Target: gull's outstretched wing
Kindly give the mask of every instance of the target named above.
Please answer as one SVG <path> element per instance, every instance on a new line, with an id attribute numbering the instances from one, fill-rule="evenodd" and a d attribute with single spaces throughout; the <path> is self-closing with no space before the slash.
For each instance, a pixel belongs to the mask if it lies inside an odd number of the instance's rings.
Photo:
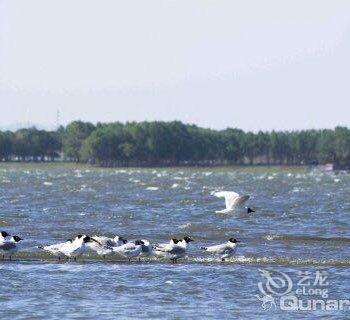
<path id="1" fill-rule="evenodd" d="M 226 191 L 219 191 L 221 192 L 216 192 L 215 191 L 214 196 L 221 198 L 225 198 L 225 201 L 226 209 L 231 209 L 234 207 L 235 201 L 239 198 L 239 194 L 235 193 L 236 192 Z"/>
<path id="2" fill-rule="evenodd" d="M 234 200 L 234 202 L 232 204 L 232 208 L 239 207 L 243 205 L 250 197 L 249 195 L 243 195 L 245 196 L 240 196 Z"/>

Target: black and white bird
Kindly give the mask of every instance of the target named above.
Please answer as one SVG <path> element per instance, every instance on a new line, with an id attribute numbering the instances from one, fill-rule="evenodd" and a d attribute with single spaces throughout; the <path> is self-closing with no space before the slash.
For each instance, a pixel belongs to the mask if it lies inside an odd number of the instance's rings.
<path id="1" fill-rule="evenodd" d="M 221 260 L 225 262 L 225 259 L 230 257 L 233 256 L 236 250 L 237 244 L 239 242 L 238 240 L 234 238 L 230 238 L 226 243 L 207 247 L 201 247 L 202 250 L 209 253 L 220 256 Z"/>
<path id="2" fill-rule="evenodd" d="M 222 210 L 214 211 L 217 213 L 221 213 L 225 214 L 235 212 L 238 208 L 242 208 L 245 203 L 250 197 L 249 195 L 245 195 L 241 196 L 238 193 L 230 191 L 221 191 L 217 192 L 214 192 L 213 195 L 219 198 L 224 198 L 225 200 L 225 204 L 226 208 Z M 244 209 L 248 213 L 256 212 L 254 210 L 248 207 Z"/>
<path id="3" fill-rule="evenodd" d="M 75 260 L 83 254 L 87 252 L 89 248 L 88 244 L 92 242 L 96 242 L 102 246 L 103 245 L 96 240 L 89 236 L 85 235 L 78 235 L 72 242 L 72 243 L 60 249 L 60 250 L 65 256 L 69 258 L 73 258 Z"/>
<path id="4" fill-rule="evenodd" d="M 6 238 L 10 237 L 10 233 L 9 235 L 6 231 L 1 231 L 0 234 L 0 242 L 5 240 Z"/>
<path id="5" fill-rule="evenodd" d="M 167 255 L 166 252 L 162 251 L 162 249 L 167 248 L 169 248 L 174 245 L 178 243 L 181 240 L 175 239 L 177 238 L 173 238 L 167 243 L 155 244 L 152 246 L 153 254 L 154 255 L 158 257 L 164 258 L 168 256 Z"/>
<path id="6" fill-rule="evenodd" d="M 143 242 L 142 246 L 142 250 L 140 256 L 141 257 L 149 257 L 153 255 L 153 247 L 149 240 L 144 239 L 140 240 Z"/>
<path id="7" fill-rule="evenodd" d="M 93 241 L 88 244 L 89 249 L 95 252 L 99 255 L 104 257 L 103 258 L 105 259 L 106 255 L 113 253 L 112 247 L 117 247 L 123 245 L 127 243 L 127 240 L 120 236 L 116 236 L 113 238 L 111 238 L 103 236 L 98 236 L 96 235 L 92 237 L 92 239 L 97 241 L 98 242 Z"/>
<path id="8" fill-rule="evenodd" d="M 173 239 L 173 241 L 163 247 L 156 248 L 156 251 L 159 251 L 159 255 L 163 257 L 168 258 L 174 263 L 176 263 L 177 259 L 185 257 L 187 252 L 188 244 L 194 240 L 187 236 L 186 236 L 181 240 Z"/>
<path id="9" fill-rule="evenodd" d="M 92 237 L 92 238 L 100 242 L 102 245 L 112 247 L 116 247 L 127 243 L 128 242 L 124 237 L 116 235 L 114 238 L 112 238 L 104 236 L 98 236 L 96 235 Z"/>
<path id="10" fill-rule="evenodd" d="M 12 255 L 18 251 L 18 243 L 23 239 L 16 235 L 14 236 L 13 236 L 9 239 L 5 239 L 1 241 L 0 242 L 0 250 L 3 254 L 2 255 L 3 260 L 5 258 L 5 254 L 8 254 L 10 260 L 12 259 Z"/>
<path id="11" fill-rule="evenodd" d="M 141 254 L 142 250 L 142 245 L 144 245 L 144 242 L 141 240 L 137 240 L 134 242 L 129 242 L 120 246 L 116 247 L 112 247 L 113 252 L 123 257 L 128 258 L 129 261 L 131 261 L 131 259 L 137 257 Z"/>

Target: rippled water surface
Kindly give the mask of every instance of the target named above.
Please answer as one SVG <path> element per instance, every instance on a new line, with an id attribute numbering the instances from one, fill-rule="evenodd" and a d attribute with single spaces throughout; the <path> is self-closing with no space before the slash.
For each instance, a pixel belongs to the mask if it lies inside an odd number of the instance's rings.
<path id="1" fill-rule="evenodd" d="M 257 296 L 263 297 L 257 283 L 267 281 L 261 274 L 261 269 L 288 274 L 297 287 L 298 272 L 308 272 L 313 276 L 319 272 L 327 272 L 329 297 L 333 299 L 349 299 L 350 269 L 350 218 L 350 176 L 346 174 L 321 173 L 300 168 L 247 168 L 103 169 L 65 165 L 0 165 L 0 228 L 25 239 L 14 261 L 0 261 L 0 319 L 71 319 L 162 318 L 178 319 L 189 318 L 288 318 L 295 319 L 296 311 L 283 311 L 278 308 L 265 311 Z M 189 235 L 195 239 L 186 258 L 176 265 L 156 259 L 128 263 L 114 258 L 104 261 L 91 254 L 76 262 L 58 262 L 34 247 L 63 241 L 79 233 L 112 235 L 119 234 L 129 239 L 145 238 L 155 242 L 168 241 L 169 237 Z M 223 200 L 212 196 L 212 191 L 231 190 L 252 196 L 247 204 L 257 211 L 251 215 L 241 212 L 229 215 L 215 214 L 224 207 Z M 233 236 L 241 241 L 235 257 L 225 263 L 200 251 L 199 246 L 221 243 Z M 344 311 L 318 311 L 302 311 L 299 317 L 313 319 L 317 316 L 344 319 Z"/>

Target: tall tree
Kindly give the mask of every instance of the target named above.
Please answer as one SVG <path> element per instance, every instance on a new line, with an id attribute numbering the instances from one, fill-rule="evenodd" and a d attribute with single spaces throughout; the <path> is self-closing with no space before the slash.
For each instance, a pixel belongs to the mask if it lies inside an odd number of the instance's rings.
<path id="1" fill-rule="evenodd" d="M 62 139 L 63 151 L 66 157 L 71 160 L 76 162 L 80 162 L 80 150 L 82 146 L 83 142 L 95 129 L 94 125 L 88 122 L 74 121 L 67 126 L 63 135 Z"/>

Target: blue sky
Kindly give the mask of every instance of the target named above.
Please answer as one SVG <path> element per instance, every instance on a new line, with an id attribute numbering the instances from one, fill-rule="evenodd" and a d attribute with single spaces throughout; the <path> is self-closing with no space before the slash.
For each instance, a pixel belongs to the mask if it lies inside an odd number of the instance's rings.
<path id="1" fill-rule="evenodd" d="M 213 128 L 238 127 L 246 130 L 273 129 L 332 128 L 337 125 L 350 125 L 350 62 L 350 1 L 250 0 L 239 1 L 203 0 L 150 1 L 86 0 L 0 0 L 0 126 L 28 122 L 48 126 L 55 126 L 57 110 L 60 110 L 60 122 L 64 124 L 76 119 L 95 122 L 100 121 L 178 120 Z"/>

